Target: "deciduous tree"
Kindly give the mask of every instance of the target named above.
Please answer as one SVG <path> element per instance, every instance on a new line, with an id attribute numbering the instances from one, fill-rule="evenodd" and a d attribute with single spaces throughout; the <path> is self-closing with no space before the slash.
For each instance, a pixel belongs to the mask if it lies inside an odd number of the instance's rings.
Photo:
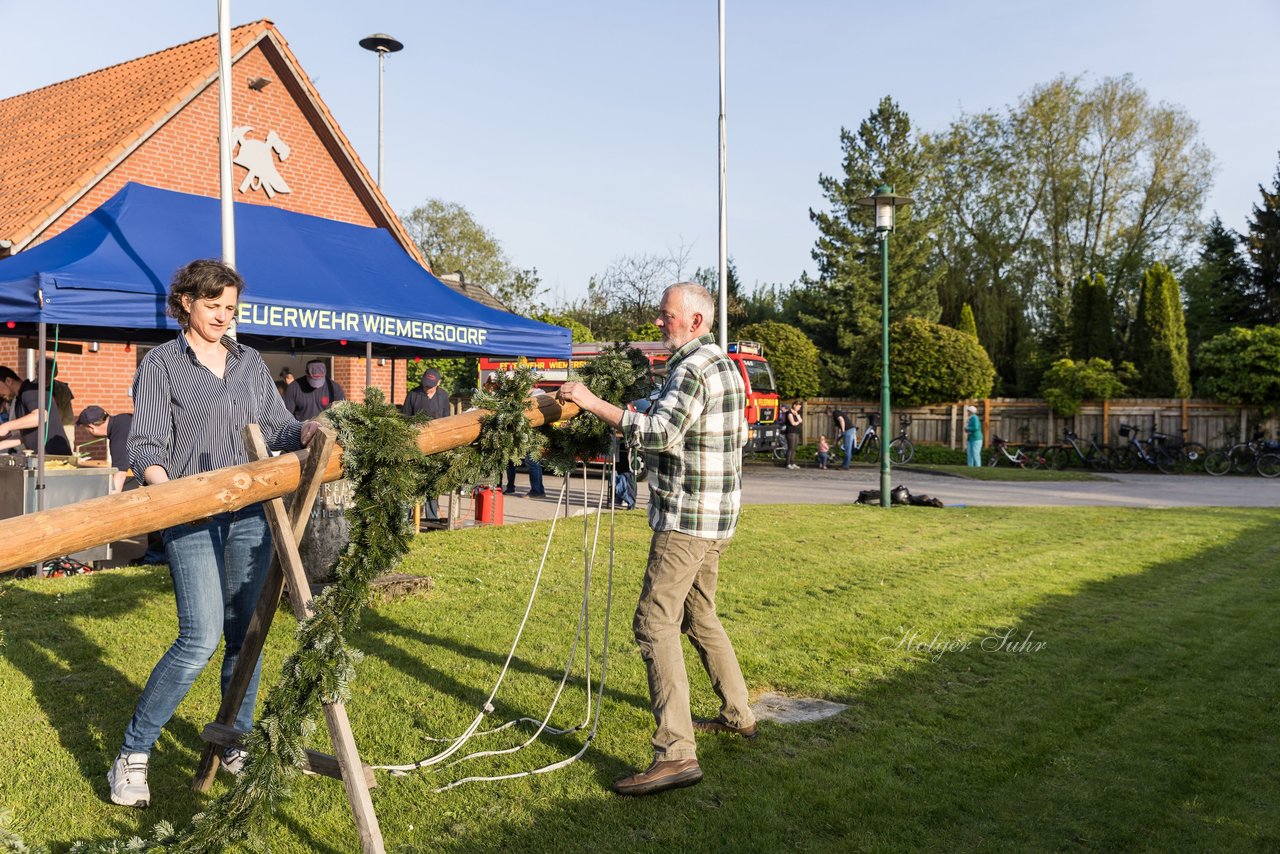
<path id="1" fill-rule="evenodd" d="M 514 267 L 503 251 L 500 241 L 477 221 L 463 205 L 436 199 L 429 199 L 400 218 L 434 273 L 440 276 L 460 270 L 467 280 L 485 287 L 514 312 L 523 314 L 532 309 L 542 284 L 535 268 L 523 269 Z"/>

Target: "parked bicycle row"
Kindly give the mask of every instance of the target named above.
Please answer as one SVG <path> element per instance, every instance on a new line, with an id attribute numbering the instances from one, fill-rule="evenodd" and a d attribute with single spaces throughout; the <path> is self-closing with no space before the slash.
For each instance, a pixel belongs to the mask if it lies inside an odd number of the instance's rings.
<path id="1" fill-rule="evenodd" d="M 1138 426 L 1123 423 L 1119 425 L 1120 445 L 1099 444 L 1096 432 L 1086 441 L 1069 429 L 1064 430 L 1063 444 L 1041 448 L 1012 445 L 997 435 L 992 437 L 992 447 L 988 465 L 1006 464 L 1026 468 L 1044 468 L 1063 469 L 1073 466 L 1099 471 L 1126 473 L 1141 468 L 1169 474 L 1206 472 L 1217 477 L 1228 473 L 1255 474 L 1270 478 L 1280 476 L 1280 440 L 1266 440 L 1264 432 L 1256 431 L 1249 442 L 1241 442 L 1210 452 L 1203 444 L 1158 431 L 1153 427 L 1144 439 Z"/>

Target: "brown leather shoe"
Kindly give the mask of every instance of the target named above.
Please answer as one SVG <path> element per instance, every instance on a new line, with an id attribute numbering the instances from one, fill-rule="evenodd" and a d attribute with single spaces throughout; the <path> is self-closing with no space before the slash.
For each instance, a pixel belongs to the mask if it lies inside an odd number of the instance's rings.
<path id="1" fill-rule="evenodd" d="M 618 780 L 613 785 L 613 789 L 618 795 L 634 796 L 647 795 L 667 790 L 695 785 L 701 781 L 703 775 L 696 759 L 656 761 L 646 770 Z"/>
<path id="2" fill-rule="evenodd" d="M 699 719 L 695 718 L 693 724 L 695 731 L 702 733 L 721 733 L 735 735 L 750 740 L 757 738 L 759 734 L 757 724 L 753 723 L 746 727 L 735 727 L 720 719 Z"/>

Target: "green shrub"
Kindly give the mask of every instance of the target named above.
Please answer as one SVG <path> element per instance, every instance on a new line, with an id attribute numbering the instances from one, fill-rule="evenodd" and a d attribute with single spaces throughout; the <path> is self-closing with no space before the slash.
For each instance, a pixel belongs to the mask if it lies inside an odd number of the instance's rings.
<path id="1" fill-rule="evenodd" d="M 764 347 L 764 354 L 772 367 L 778 387 L 778 394 L 785 399 L 813 397 L 820 389 L 818 349 L 799 328 L 772 320 L 746 326 L 739 330 L 738 337 L 761 343 Z"/>
<path id="2" fill-rule="evenodd" d="M 1122 363 L 1118 371 L 1108 359 L 1092 358 L 1087 360 L 1078 361 L 1063 359 L 1056 361 L 1044 375 L 1040 391 L 1041 395 L 1054 413 L 1061 416 L 1074 416 L 1078 411 L 1083 400 L 1106 400 L 1125 394 L 1126 384 L 1136 374 L 1133 365 L 1127 362 Z"/>
<path id="3" fill-rule="evenodd" d="M 987 398 L 993 387 L 995 371 L 989 356 L 975 337 L 945 326 L 918 318 L 909 317 L 890 326 L 890 373 L 893 401 L 904 406 L 916 406 L 960 400 Z M 854 357 L 854 384 L 856 393 L 872 397 L 879 395 L 881 379 L 881 341 L 877 334 L 863 340 Z"/>
<path id="4" fill-rule="evenodd" d="M 1197 355 L 1197 365 L 1200 376 L 1199 389 L 1200 394 L 1228 403 L 1265 406 L 1270 412 L 1280 406 L 1280 326 L 1260 326 L 1252 328 L 1236 328 L 1212 338 L 1202 345 Z"/>
<path id="5" fill-rule="evenodd" d="M 955 465 L 962 466 L 967 463 L 966 451 L 962 449 L 952 449 L 944 445 L 934 444 L 916 444 L 911 464 L 934 465 Z"/>

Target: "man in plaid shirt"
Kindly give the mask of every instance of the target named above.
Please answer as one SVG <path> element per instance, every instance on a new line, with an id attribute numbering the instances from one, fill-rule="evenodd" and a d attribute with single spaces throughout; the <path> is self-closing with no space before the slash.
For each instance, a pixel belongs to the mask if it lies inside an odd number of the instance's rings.
<path id="1" fill-rule="evenodd" d="M 711 337 L 714 307 L 709 292 L 699 284 L 680 283 L 665 289 L 656 322 L 671 353 L 666 381 L 647 412 L 624 410 L 598 398 L 583 383 L 567 382 L 558 392 L 559 399 L 573 402 L 623 432 L 624 439 L 644 450 L 651 468 L 649 522 L 654 532 L 633 629 L 647 667 L 656 730 L 652 740 L 656 758 L 650 767 L 613 784 L 619 795 L 642 795 L 695 784 L 703 778 L 696 757 L 695 732 L 728 733 L 753 740 L 758 732 L 735 651 L 716 614 L 715 595 L 719 560 L 736 528 L 741 502 L 741 451 L 747 440 L 744 387 L 737 369 Z M 722 705 L 718 718 L 694 721 L 689 707 L 689 688 L 680 639 L 684 631 L 699 653 Z"/>

